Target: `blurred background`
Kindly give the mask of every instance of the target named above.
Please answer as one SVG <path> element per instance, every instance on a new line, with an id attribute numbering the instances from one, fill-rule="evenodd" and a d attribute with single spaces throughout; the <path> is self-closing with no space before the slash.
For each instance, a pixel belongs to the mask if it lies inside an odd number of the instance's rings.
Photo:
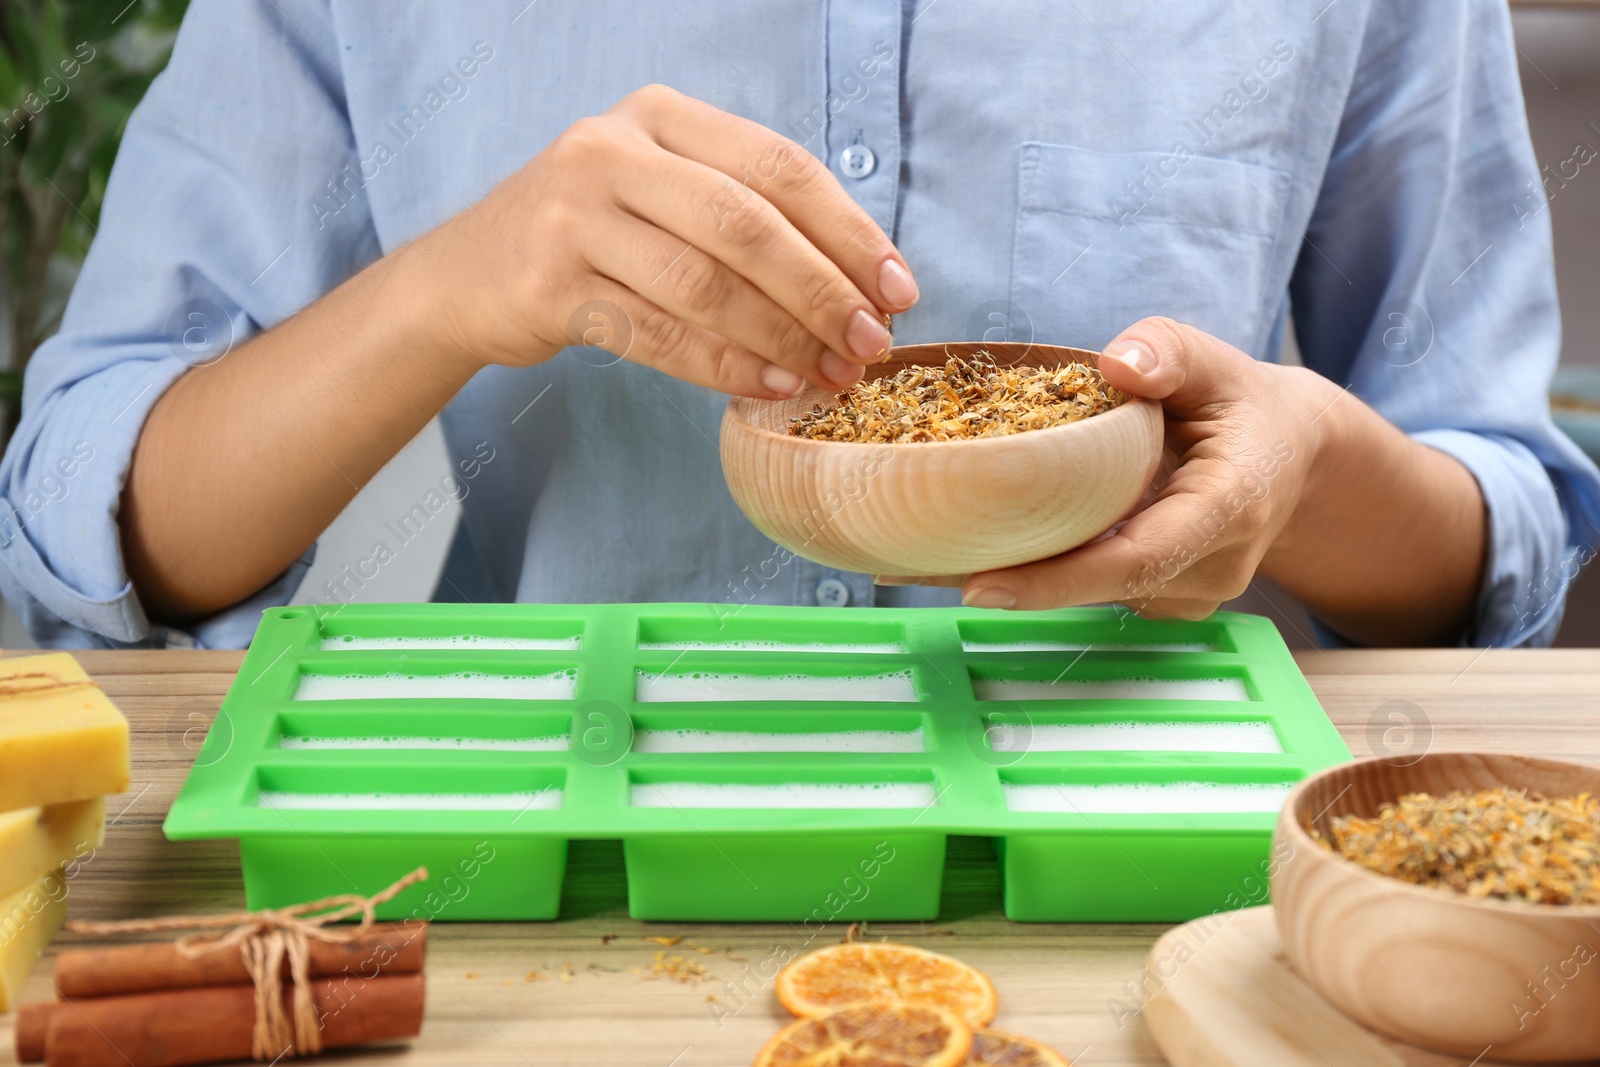
<path id="1" fill-rule="evenodd" d="M 126 118 L 166 59 L 188 0 L 0 0 L 0 258 L 0 444 L 10 437 L 28 357 L 56 328 L 82 256 L 92 239 L 103 191 Z M 1545 172 L 1562 301 L 1564 336 L 1557 420 L 1594 455 L 1600 447 L 1600 157 L 1600 1 L 1513 3 L 1514 30 L 1536 155 Z M 322 538 L 319 561 L 303 583 L 297 602 L 313 599 L 337 561 L 358 557 L 371 540 L 369 531 L 401 512 L 451 470 L 438 427 L 431 424 L 361 492 Z M 430 600 L 458 517 L 447 509 L 408 548 L 408 568 L 386 568 L 363 589 L 359 599 L 378 602 Z M 1600 578 L 1592 565 L 1576 579 L 1558 646 L 1600 646 Z M 1274 616 L 1291 647 L 1308 647 L 1310 624 L 1283 593 L 1263 583 L 1233 607 Z M 0 647 L 28 647 L 33 644 L 10 608 L 0 601 Z"/>

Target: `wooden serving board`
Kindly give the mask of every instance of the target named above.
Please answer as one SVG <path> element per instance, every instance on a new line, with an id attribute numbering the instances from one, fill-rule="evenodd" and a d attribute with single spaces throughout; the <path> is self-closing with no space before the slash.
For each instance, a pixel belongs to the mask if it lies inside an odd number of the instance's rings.
<path id="1" fill-rule="evenodd" d="M 1434 1053 L 1381 1036 L 1344 1015 L 1293 971 L 1283 953 L 1271 906 L 1212 915 L 1169 930 L 1150 951 L 1142 988 L 1150 989 L 1142 1015 L 1162 1052 L 1173 1067 L 1464 1067 L 1468 1064 L 1502 1063 L 1485 1056 L 1471 1060 Z"/>

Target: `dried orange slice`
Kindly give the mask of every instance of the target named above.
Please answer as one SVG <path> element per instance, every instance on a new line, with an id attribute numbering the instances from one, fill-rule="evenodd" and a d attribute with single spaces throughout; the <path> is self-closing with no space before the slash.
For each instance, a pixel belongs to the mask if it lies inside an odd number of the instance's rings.
<path id="1" fill-rule="evenodd" d="M 998 1031 L 982 1030 L 974 1033 L 972 1045 L 965 1061 L 966 1067 L 1071 1067 L 1068 1061 L 1053 1050 L 1029 1039 Z"/>
<path id="2" fill-rule="evenodd" d="M 775 982 L 776 995 L 784 1007 L 796 1016 L 813 1017 L 858 1004 L 875 1003 L 929 1005 L 953 1011 L 973 1030 L 987 1025 L 998 1012 L 998 996 L 992 983 L 979 971 L 955 959 L 906 945 L 875 942 L 854 942 L 827 947 L 797 958 L 782 969 Z"/>
<path id="3" fill-rule="evenodd" d="M 964 1063 L 972 1041 L 972 1030 L 952 1011 L 929 1005 L 867 1003 L 791 1023 L 771 1039 L 754 1060 L 754 1067 L 956 1067 Z"/>

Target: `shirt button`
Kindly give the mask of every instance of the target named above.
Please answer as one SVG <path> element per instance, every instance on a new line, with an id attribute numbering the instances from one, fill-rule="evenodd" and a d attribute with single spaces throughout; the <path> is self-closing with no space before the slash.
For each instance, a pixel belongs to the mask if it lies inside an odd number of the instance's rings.
<path id="1" fill-rule="evenodd" d="M 816 598 L 818 605 L 826 607 L 843 607 L 849 605 L 850 593 L 845 583 L 836 578 L 826 578 L 819 582 L 816 588 Z"/>
<path id="2" fill-rule="evenodd" d="M 842 150 L 839 157 L 839 167 L 845 175 L 855 179 L 863 179 L 874 172 L 876 164 L 875 154 L 863 144 L 851 144 Z"/>

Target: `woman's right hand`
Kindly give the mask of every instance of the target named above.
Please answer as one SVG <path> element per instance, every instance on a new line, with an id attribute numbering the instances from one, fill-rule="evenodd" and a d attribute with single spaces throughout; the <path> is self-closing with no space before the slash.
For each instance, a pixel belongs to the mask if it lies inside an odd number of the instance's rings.
<path id="1" fill-rule="evenodd" d="M 831 390 L 851 386 L 890 343 L 884 317 L 914 304 L 918 290 L 903 259 L 880 227 L 847 195 L 825 165 L 799 145 L 757 124 L 658 85 L 633 92 L 602 116 L 581 119 L 486 197 L 413 245 L 438 280 L 444 344 L 467 360 L 520 366 L 542 362 L 567 345 L 590 344 L 718 391 L 760 398 L 790 397 L 807 381 Z"/>

